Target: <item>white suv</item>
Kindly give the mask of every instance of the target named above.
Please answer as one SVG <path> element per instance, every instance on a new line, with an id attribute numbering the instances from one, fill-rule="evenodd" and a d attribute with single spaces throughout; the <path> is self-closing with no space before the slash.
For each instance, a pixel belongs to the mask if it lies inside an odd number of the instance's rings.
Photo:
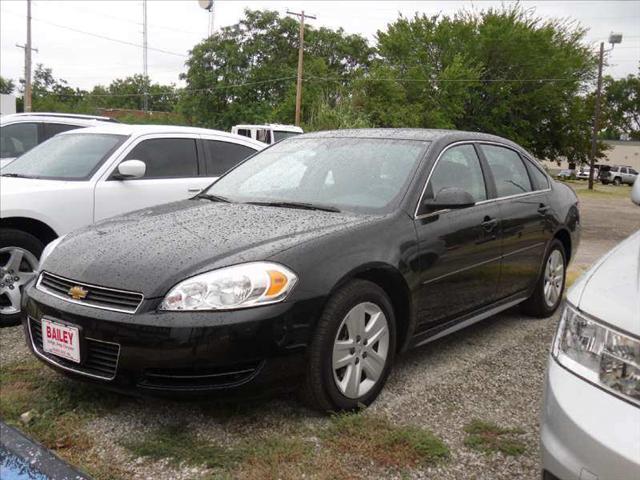
<path id="1" fill-rule="evenodd" d="M 0 118 L 0 167 L 6 166 L 14 159 L 39 144 L 59 133 L 74 129 L 99 125 L 103 122 L 117 122 L 109 117 L 55 113 L 18 113 L 4 116 Z"/>
<path id="2" fill-rule="evenodd" d="M 45 245 L 65 233 L 108 217 L 151 206 L 192 197 L 226 171 L 265 146 L 262 142 L 220 131 L 183 127 L 140 125 L 106 124 L 62 133 L 24 154 L 4 169 L 0 176 L 0 324 L 9 324 L 18 320 L 22 288 L 35 274 L 39 257 Z"/>

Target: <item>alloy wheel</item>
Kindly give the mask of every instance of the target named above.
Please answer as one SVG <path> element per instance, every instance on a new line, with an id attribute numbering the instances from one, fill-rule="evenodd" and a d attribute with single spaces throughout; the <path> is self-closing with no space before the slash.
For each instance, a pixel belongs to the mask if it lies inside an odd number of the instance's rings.
<path id="1" fill-rule="evenodd" d="M 544 295 L 545 301 L 548 307 L 554 307 L 556 304 L 562 293 L 564 278 L 564 259 L 560 251 L 556 249 L 551 252 L 547 261 L 545 269 L 544 286 Z"/>
<path id="2" fill-rule="evenodd" d="M 386 365 L 389 352 L 389 324 L 386 316 L 379 306 L 370 302 L 364 302 L 355 306 L 349 311 L 340 324 L 334 343 L 332 359 L 332 367 L 335 384 L 343 395 L 352 399 L 358 398 L 364 395 L 374 387 L 382 376 Z"/>
<path id="3" fill-rule="evenodd" d="M 37 274 L 38 262 L 37 258 L 29 251 L 18 247 L 5 247 L 0 249 L 0 314 L 9 315 L 19 313 L 21 309 L 21 304 L 22 290 L 26 284 L 34 278 Z"/>

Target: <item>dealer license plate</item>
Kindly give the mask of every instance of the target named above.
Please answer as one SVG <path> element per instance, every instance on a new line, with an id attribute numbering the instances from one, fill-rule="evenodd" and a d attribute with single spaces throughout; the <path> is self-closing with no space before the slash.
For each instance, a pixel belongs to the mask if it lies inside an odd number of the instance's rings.
<path id="1" fill-rule="evenodd" d="M 42 328 L 43 350 L 48 353 L 79 363 L 81 358 L 80 353 L 80 348 L 79 329 L 77 328 L 62 324 L 46 319 L 42 319 Z"/>

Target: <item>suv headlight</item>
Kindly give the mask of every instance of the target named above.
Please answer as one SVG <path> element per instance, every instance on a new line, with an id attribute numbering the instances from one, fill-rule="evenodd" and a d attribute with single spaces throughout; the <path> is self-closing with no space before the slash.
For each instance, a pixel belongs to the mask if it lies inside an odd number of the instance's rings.
<path id="1" fill-rule="evenodd" d="M 640 406 L 640 340 L 604 325 L 582 313 L 574 307 L 567 304 L 562 315 L 551 353 L 560 364 L 587 380 Z"/>
<path id="2" fill-rule="evenodd" d="M 250 307 L 274 303 L 284 300 L 297 281 L 297 276 L 284 266 L 275 263 L 265 262 L 253 262 L 219 269 L 204 273 L 187 279 L 174 286 L 165 297 L 159 308 L 163 310 L 177 311 L 202 310 L 226 310 Z"/>

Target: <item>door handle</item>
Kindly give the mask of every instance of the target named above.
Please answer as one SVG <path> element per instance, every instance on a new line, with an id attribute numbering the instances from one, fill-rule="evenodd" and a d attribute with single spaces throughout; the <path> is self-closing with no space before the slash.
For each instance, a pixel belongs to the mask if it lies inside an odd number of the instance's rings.
<path id="1" fill-rule="evenodd" d="M 487 232 L 491 232 L 496 226 L 498 222 L 498 220 L 494 218 L 493 219 L 487 216 L 483 219 L 485 220 L 480 224 L 483 229 Z"/>
<path id="2" fill-rule="evenodd" d="M 549 206 L 542 203 L 541 202 L 537 211 L 541 214 L 546 214 L 546 213 L 550 208 Z"/>

